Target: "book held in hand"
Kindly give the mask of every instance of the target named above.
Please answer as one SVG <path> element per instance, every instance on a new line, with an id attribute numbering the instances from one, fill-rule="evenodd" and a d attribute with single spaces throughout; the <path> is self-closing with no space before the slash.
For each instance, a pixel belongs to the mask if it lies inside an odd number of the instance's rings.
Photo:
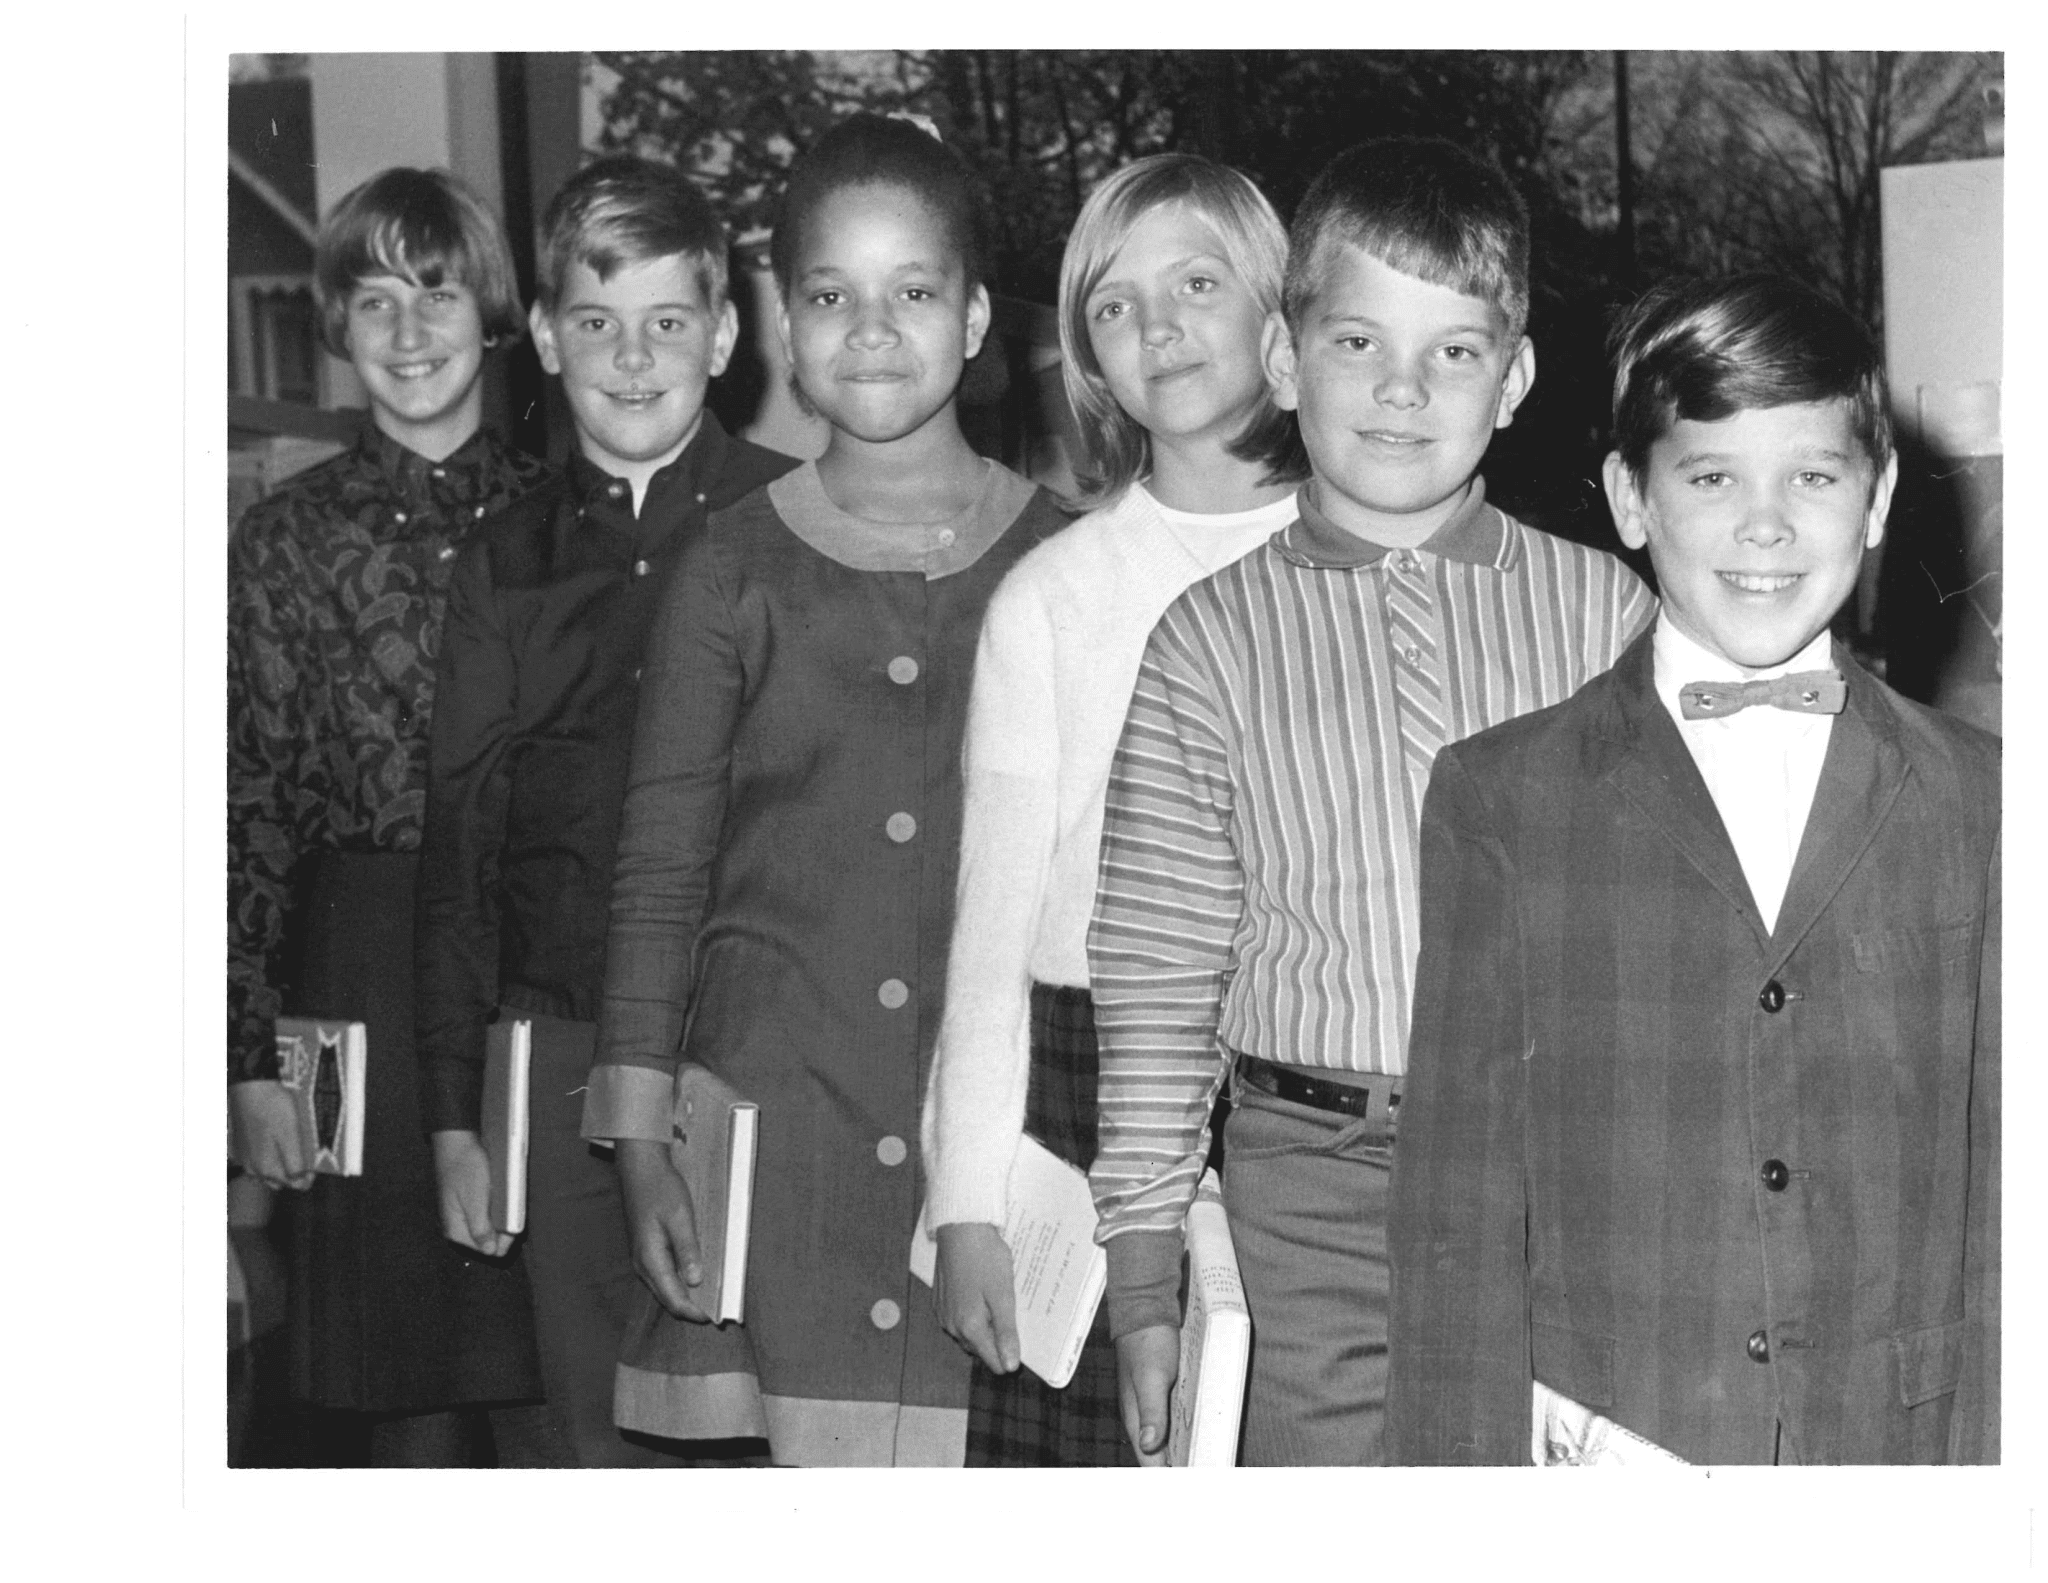
<path id="1" fill-rule="evenodd" d="M 274 1022 L 280 1082 L 294 1097 L 306 1159 L 316 1173 L 345 1176 L 363 1174 L 364 1082 L 367 1037 L 365 1023 L 281 1017 Z"/>
<path id="2" fill-rule="evenodd" d="M 1185 1236 L 1189 1269 L 1186 1307 L 1181 1334 L 1179 1372 L 1170 1402 L 1168 1460 L 1173 1466 L 1232 1466 L 1236 1464 L 1252 1328 L 1216 1172 L 1207 1170 L 1185 1220 Z"/>
<path id="3" fill-rule="evenodd" d="M 494 1228 L 509 1235 L 523 1232 L 526 1217 L 530 1120 L 531 1020 L 525 1019 L 498 1020 L 488 1027 L 482 1099 L 482 1141 L 490 1162 L 489 1214 Z"/>
<path id="4" fill-rule="evenodd" d="M 1021 1361 L 1048 1384 L 1061 1389 L 1072 1379 L 1106 1285 L 1106 1257 L 1094 1240 L 1097 1217 L 1086 1174 L 1064 1162 L 1027 1134 L 1022 1137 L 1007 1181 L 1007 1218 L 1000 1232 L 1012 1255 Z M 932 1285 L 936 1268 L 936 1243 L 929 1229 L 927 1205 L 913 1233 L 910 1266 L 913 1274 Z"/>
<path id="5" fill-rule="evenodd" d="M 675 1075 L 670 1161 L 689 1189 L 703 1266 L 703 1281 L 695 1293 L 697 1304 L 717 1323 L 742 1322 L 758 1130 L 759 1109 L 706 1067 L 684 1062 Z"/>

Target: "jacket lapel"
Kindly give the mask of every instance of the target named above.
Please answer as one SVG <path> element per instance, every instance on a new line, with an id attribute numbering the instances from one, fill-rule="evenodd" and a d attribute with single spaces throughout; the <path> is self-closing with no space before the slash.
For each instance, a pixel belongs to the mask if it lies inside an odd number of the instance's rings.
<path id="1" fill-rule="evenodd" d="M 1877 833 L 1909 775 L 1909 764 L 1899 744 L 1896 717 L 1881 687 L 1836 644 L 1835 661 L 1848 685 L 1848 698 L 1831 731 L 1822 770 L 1773 936 L 1773 958 L 1780 963 L 1787 957 L 1835 897 Z"/>
<path id="2" fill-rule="evenodd" d="M 1697 766 L 1653 687 L 1652 626 L 1645 630 L 1617 662 L 1612 673 L 1612 707 L 1603 732 L 1617 755 L 1607 778 L 1654 825 L 1748 923 L 1761 947 L 1771 939 L 1753 900 L 1739 860 Z"/>

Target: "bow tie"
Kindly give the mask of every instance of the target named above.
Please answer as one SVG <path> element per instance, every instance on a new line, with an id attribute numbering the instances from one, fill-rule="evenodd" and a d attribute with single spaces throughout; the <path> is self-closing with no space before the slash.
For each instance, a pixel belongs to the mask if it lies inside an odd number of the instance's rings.
<path id="1" fill-rule="evenodd" d="M 1846 703 L 1846 685 L 1842 677 L 1834 671 L 1808 671 L 1748 682 L 1697 682 L 1686 684 L 1680 691 L 1681 716 L 1687 720 L 1724 718 L 1752 705 L 1765 705 L 1804 714 L 1835 714 L 1841 712 Z"/>

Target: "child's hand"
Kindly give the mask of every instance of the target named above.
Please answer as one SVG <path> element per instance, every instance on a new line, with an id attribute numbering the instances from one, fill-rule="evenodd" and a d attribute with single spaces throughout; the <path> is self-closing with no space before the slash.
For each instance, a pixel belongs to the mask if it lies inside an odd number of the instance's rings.
<path id="1" fill-rule="evenodd" d="M 1119 1395 L 1124 1424 L 1141 1466 L 1167 1466 L 1166 1450 L 1171 1392 L 1177 1378 L 1179 1357 L 1179 1334 L 1175 1326 L 1150 1325 L 1125 1335 L 1117 1341 Z"/>
<path id="2" fill-rule="evenodd" d="M 1020 1350 L 1015 1313 L 1014 1275 L 1011 1254 L 997 1227 L 986 1223 L 955 1223 L 939 1226 L 935 1238 L 937 1246 L 934 1293 L 939 1320 L 945 1331 L 996 1373 L 1009 1373 L 1019 1366 Z"/>
<path id="3" fill-rule="evenodd" d="M 666 1308 L 678 1318 L 708 1324 L 712 1318 L 697 1302 L 694 1290 L 703 1280 L 702 1259 L 688 1187 L 670 1164 L 668 1144 L 649 1140 L 622 1139 L 617 1142 L 617 1165 L 623 1186 L 629 1239 L 637 1272 Z"/>
<path id="4" fill-rule="evenodd" d="M 491 1257 L 499 1257 L 510 1250 L 514 1238 L 494 1227 L 489 1214 L 491 1171 L 489 1158 L 476 1131 L 444 1130 L 431 1135 L 438 1186 L 440 1221 L 445 1236 L 455 1243 Z"/>
<path id="5" fill-rule="evenodd" d="M 269 1186 L 303 1190 L 311 1185 L 314 1174 L 304 1152 L 295 1102 L 290 1091 L 274 1079 L 234 1083 L 228 1089 L 234 1154 L 241 1166 Z"/>

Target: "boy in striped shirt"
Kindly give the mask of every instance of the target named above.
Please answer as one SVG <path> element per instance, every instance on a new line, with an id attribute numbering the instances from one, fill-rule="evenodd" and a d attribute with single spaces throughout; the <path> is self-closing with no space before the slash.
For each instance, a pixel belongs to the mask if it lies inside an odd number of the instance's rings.
<path id="1" fill-rule="evenodd" d="M 1177 1358 L 1181 1224 L 1208 1150 L 1208 1116 L 1225 1076 L 1232 1080 L 1223 1187 L 1255 1330 L 1241 1461 L 1301 1465 L 1376 1464 L 1386 1380 L 1386 1202 L 1417 942 L 1416 866 L 1419 811 L 1436 749 L 1495 723 L 1561 701 L 1609 666 L 1655 612 L 1649 592 L 1617 559 L 1526 528 L 1487 503 L 1477 468 L 1494 429 L 1506 426 L 1531 385 L 1525 208 L 1498 168 L 1438 139 L 1386 139 L 1341 154 L 1313 183 L 1293 224 L 1282 312 L 1267 326 L 1266 367 L 1280 405 L 1296 410 L 1313 469 L 1296 521 L 1248 557 L 1183 593 L 1152 632 L 1112 770 L 1089 952 L 1101 1047 L 1101 1146 L 1091 1175 L 1109 1261 L 1110 1324 L 1117 1340 L 1125 1422 L 1142 1460 L 1160 1461 Z"/>

